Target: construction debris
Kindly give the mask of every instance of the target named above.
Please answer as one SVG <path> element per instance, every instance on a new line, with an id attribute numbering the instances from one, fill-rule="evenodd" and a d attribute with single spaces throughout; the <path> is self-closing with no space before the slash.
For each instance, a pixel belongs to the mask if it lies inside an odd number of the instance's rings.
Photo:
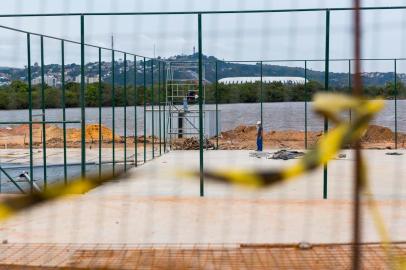
<path id="1" fill-rule="evenodd" d="M 275 159 L 286 160 L 295 159 L 301 157 L 306 153 L 297 151 L 290 150 L 282 150 L 278 151 L 269 156 L 268 159 Z"/>
<path id="2" fill-rule="evenodd" d="M 257 151 L 255 152 L 250 152 L 249 155 L 251 157 L 262 158 L 267 157 L 272 153 L 266 152 L 261 152 Z"/>
<path id="3" fill-rule="evenodd" d="M 338 157 L 338 159 L 344 159 L 348 156 L 345 154 L 339 154 Z"/>
<path id="4" fill-rule="evenodd" d="M 386 155 L 396 156 L 400 156 L 404 154 L 403 153 L 395 152 L 390 152 L 386 153 Z"/>
<path id="5" fill-rule="evenodd" d="M 199 150 L 200 148 L 199 140 L 197 138 L 193 137 L 190 138 L 180 139 L 178 139 L 174 140 L 172 143 L 172 150 Z M 202 146 L 206 149 L 214 149 L 215 147 L 213 143 L 206 139 L 204 141 L 204 146 Z"/>

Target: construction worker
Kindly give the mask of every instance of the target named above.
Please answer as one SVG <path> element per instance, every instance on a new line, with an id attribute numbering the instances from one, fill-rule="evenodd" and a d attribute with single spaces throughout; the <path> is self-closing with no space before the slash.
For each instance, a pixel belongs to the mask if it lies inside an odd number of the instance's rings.
<path id="1" fill-rule="evenodd" d="M 258 121 L 257 124 L 257 151 L 262 152 L 263 150 L 263 129 L 261 121 Z"/>

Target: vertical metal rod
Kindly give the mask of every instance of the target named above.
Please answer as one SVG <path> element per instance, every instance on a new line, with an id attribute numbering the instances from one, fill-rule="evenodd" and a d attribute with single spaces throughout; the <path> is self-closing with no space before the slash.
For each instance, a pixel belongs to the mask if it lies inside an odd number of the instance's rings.
<path id="1" fill-rule="evenodd" d="M 305 131 L 305 149 L 308 149 L 308 113 L 308 99 L 307 82 L 307 61 L 305 61 L 305 68 L 304 73 L 305 81 L 304 85 L 305 95 Z"/>
<path id="2" fill-rule="evenodd" d="M 219 147 L 219 125 L 218 108 L 218 101 L 219 103 L 218 96 L 218 62 L 216 59 L 215 66 L 215 101 L 216 119 L 216 148 L 218 151 Z"/>
<path id="3" fill-rule="evenodd" d="M 349 92 L 350 94 L 352 92 L 351 87 L 352 89 L 352 84 L 351 67 L 351 60 L 348 60 L 348 80 Z M 351 124 L 352 120 L 352 111 L 353 110 L 349 109 L 349 121 Z"/>
<path id="4" fill-rule="evenodd" d="M 330 38 L 330 10 L 326 10 L 326 30 L 325 51 L 325 91 L 329 91 L 329 60 Z M 324 164 L 323 173 L 323 198 L 327 200 L 328 194 L 328 163 Z M 328 120 L 325 116 L 324 121 L 324 131 L 325 135 L 327 133 L 329 128 L 328 125 Z"/>
<path id="5" fill-rule="evenodd" d="M 63 146 L 64 178 L 64 184 L 67 185 L 67 180 L 68 176 L 67 169 L 67 146 L 66 125 L 66 97 L 65 76 L 65 49 L 64 40 L 62 40 L 61 43 L 61 79 L 62 97 L 61 101 L 62 109 L 63 131 Z"/>
<path id="6" fill-rule="evenodd" d="M 86 107 L 85 98 L 85 34 L 84 15 L 80 15 L 81 21 L 81 68 L 80 73 L 81 77 L 80 90 L 80 95 L 81 117 L 81 175 L 83 179 L 86 175 L 86 124 L 85 105 Z"/>
<path id="7" fill-rule="evenodd" d="M 395 58 L 394 63 L 394 98 L 395 122 L 395 149 L 398 149 L 398 127 L 397 110 L 397 93 L 398 89 L 397 84 L 397 61 Z"/>
<path id="8" fill-rule="evenodd" d="M 164 153 L 166 153 L 166 64 L 164 61 L 163 66 L 163 72 L 164 96 L 164 100 L 163 117 L 163 131 L 164 149 Z"/>
<path id="9" fill-rule="evenodd" d="M 103 103 L 102 98 L 102 59 L 102 51 L 100 47 L 98 50 L 98 75 L 99 79 L 98 86 L 98 111 L 99 137 L 98 135 L 99 143 L 99 154 L 98 152 L 99 164 L 98 168 L 99 174 L 99 178 L 101 178 L 102 170 L 102 142 L 103 144 L 102 135 L 102 107 Z"/>
<path id="10" fill-rule="evenodd" d="M 134 149 L 135 151 L 134 155 L 135 167 L 139 166 L 138 165 L 138 148 L 137 121 L 137 105 L 138 101 L 137 94 L 137 56 L 134 56 Z"/>
<path id="11" fill-rule="evenodd" d="M 154 61 L 155 60 L 151 59 L 151 118 L 152 136 L 152 159 L 156 158 L 155 157 L 155 139 L 154 116 Z"/>
<path id="12" fill-rule="evenodd" d="M 200 12 L 198 15 L 198 46 L 199 54 L 198 59 L 199 57 L 199 100 L 198 98 L 199 104 L 199 144 L 200 178 L 200 196 L 203 197 L 204 195 L 204 161 L 203 150 L 204 144 L 203 146 L 204 141 L 203 134 L 203 58 L 202 35 L 202 15 Z"/>
<path id="13" fill-rule="evenodd" d="M 262 127 L 264 126 L 263 119 L 263 63 L 261 60 L 260 65 L 260 118 Z"/>
<path id="14" fill-rule="evenodd" d="M 159 154 L 161 157 L 162 153 L 162 139 L 161 141 L 162 136 L 161 131 L 162 131 L 161 126 L 161 62 L 158 62 L 158 102 L 159 120 L 159 131 L 158 129 L 159 137 Z"/>
<path id="15" fill-rule="evenodd" d="M 143 119 L 144 123 L 144 140 L 143 144 L 144 148 L 144 163 L 146 163 L 147 154 L 146 149 L 146 103 L 147 105 L 146 96 L 146 75 L 146 59 L 144 56 L 143 61 L 143 77 L 144 75 L 143 82 L 144 90 L 143 88 L 144 94 L 143 92 L 144 106 L 144 115 Z"/>
<path id="16" fill-rule="evenodd" d="M 31 60 L 31 48 L 30 35 L 31 34 L 27 33 L 27 75 L 28 84 L 29 106 L 29 142 L 30 164 L 30 180 L 31 178 L 30 185 L 31 193 L 34 191 L 33 186 L 34 181 L 33 162 L 33 125 L 32 123 L 33 119 L 33 115 L 32 111 L 33 107 L 32 100 L 32 81 Z"/>
<path id="17" fill-rule="evenodd" d="M 111 92 L 112 98 L 111 96 L 112 102 L 111 100 L 112 106 L 112 170 L 114 176 L 115 174 L 115 97 L 116 99 L 115 90 L 115 52 L 116 51 L 112 50 L 112 94 Z"/>
<path id="18" fill-rule="evenodd" d="M 44 64 L 45 66 L 44 59 L 44 39 L 42 35 L 40 38 L 40 42 L 41 48 L 40 46 L 41 54 L 40 52 L 41 62 L 41 98 L 42 120 L 42 134 L 43 156 L 43 168 L 44 186 L 44 190 L 48 189 L 47 188 L 47 164 L 46 157 L 47 159 L 46 138 L 46 112 L 45 107 L 46 109 L 45 100 L 45 80 L 44 76 L 45 70 Z"/>
<path id="19" fill-rule="evenodd" d="M 361 249 L 360 245 L 361 241 L 361 214 L 362 216 L 361 207 L 361 197 L 362 175 L 362 165 L 360 145 L 360 141 L 355 142 L 355 152 L 354 175 L 355 175 L 353 200 L 354 204 L 353 215 L 353 248 L 352 269 L 356 270 L 361 268 Z M 361 71 L 361 61 L 359 60 L 361 57 L 361 23 L 360 0 L 354 0 L 354 7 L 355 9 L 353 13 L 354 19 L 354 45 L 355 67 L 354 82 L 353 95 L 361 98 L 363 94 Z"/>
<path id="20" fill-rule="evenodd" d="M 124 171 L 128 170 L 127 169 L 127 55 L 128 54 L 124 53 L 124 74 L 123 78 L 124 82 L 123 81 L 124 87 Z"/>

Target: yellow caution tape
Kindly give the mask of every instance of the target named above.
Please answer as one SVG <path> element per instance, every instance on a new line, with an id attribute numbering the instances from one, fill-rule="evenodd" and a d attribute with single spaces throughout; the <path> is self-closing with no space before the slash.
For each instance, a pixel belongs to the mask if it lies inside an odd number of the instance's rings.
<path id="1" fill-rule="evenodd" d="M 104 174 L 100 177 L 98 176 L 83 178 L 79 178 L 75 180 L 70 181 L 67 185 L 59 183 L 51 185 L 43 192 L 35 192 L 31 194 L 10 198 L 5 200 L 0 203 L 0 220 L 6 219 L 20 211 L 25 210 L 42 203 L 47 202 L 69 195 L 74 195 L 83 194 L 107 182 L 119 177 L 122 177 L 122 172 L 118 172 L 114 178 L 112 174 Z"/>

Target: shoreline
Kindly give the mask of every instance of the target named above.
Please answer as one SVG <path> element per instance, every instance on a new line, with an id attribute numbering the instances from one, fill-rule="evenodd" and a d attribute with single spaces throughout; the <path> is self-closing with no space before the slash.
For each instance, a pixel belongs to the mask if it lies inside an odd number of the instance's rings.
<path id="1" fill-rule="evenodd" d="M 256 127 L 242 125 L 230 130 L 221 132 L 218 138 L 218 149 L 223 150 L 256 150 Z M 283 131 L 274 131 L 264 132 L 264 148 L 278 149 L 282 148 L 297 149 L 305 149 L 305 141 L 306 135 L 304 131 L 290 130 Z M 370 125 L 361 140 L 361 146 L 365 149 L 395 149 L 395 134 L 391 129 L 376 125 Z M 29 125 L 21 125 L 12 129 L 0 128 L 0 149 L 24 149 L 29 148 Z M 64 148 L 63 129 L 55 125 L 46 125 L 46 142 L 47 148 Z M 71 148 L 81 148 L 81 131 L 77 128 L 66 128 L 66 147 Z M 86 146 L 90 148 L 99 147 L 99 126 L 92 124 L 86 126 Z M 180 138 L 173 141 L 175 150 L 199 150 L 197 138 Z M 36 124 L 33 127 L 32 139 L 33 137 L 33 149 L 39 149 L 43 147 L 42 140 L 42 125 Z M 102 148 L 112 148 L 113 138 L 113 133 L 111 129 L 102 125 L 101 131 L 102 137 Z M 309 149 L 318 142 L 319 138 L 323 135 L 323 131 L 307 131 L 307 145 Z M 154 140 L 155 147 L 159 147 L 159 138 L 150 136 L 145 139 L 143 135 L 136 138 L 139 146 L 142 146 L 145 140 L 149 148 Z M 397 133 L 398 149 L 406 148 L 406 133 Z M 115 148 L 124 148 L 124 142 L 125 138 L 122 136 L 114 135 Z M 211 137 L 206 143 L 209 148 L 217 147 L 217 137 Z M 126 136 L 127 147 L 135 147 L 135 136 Z M 163 145 L 163 138 L 161 142 Z"/>

